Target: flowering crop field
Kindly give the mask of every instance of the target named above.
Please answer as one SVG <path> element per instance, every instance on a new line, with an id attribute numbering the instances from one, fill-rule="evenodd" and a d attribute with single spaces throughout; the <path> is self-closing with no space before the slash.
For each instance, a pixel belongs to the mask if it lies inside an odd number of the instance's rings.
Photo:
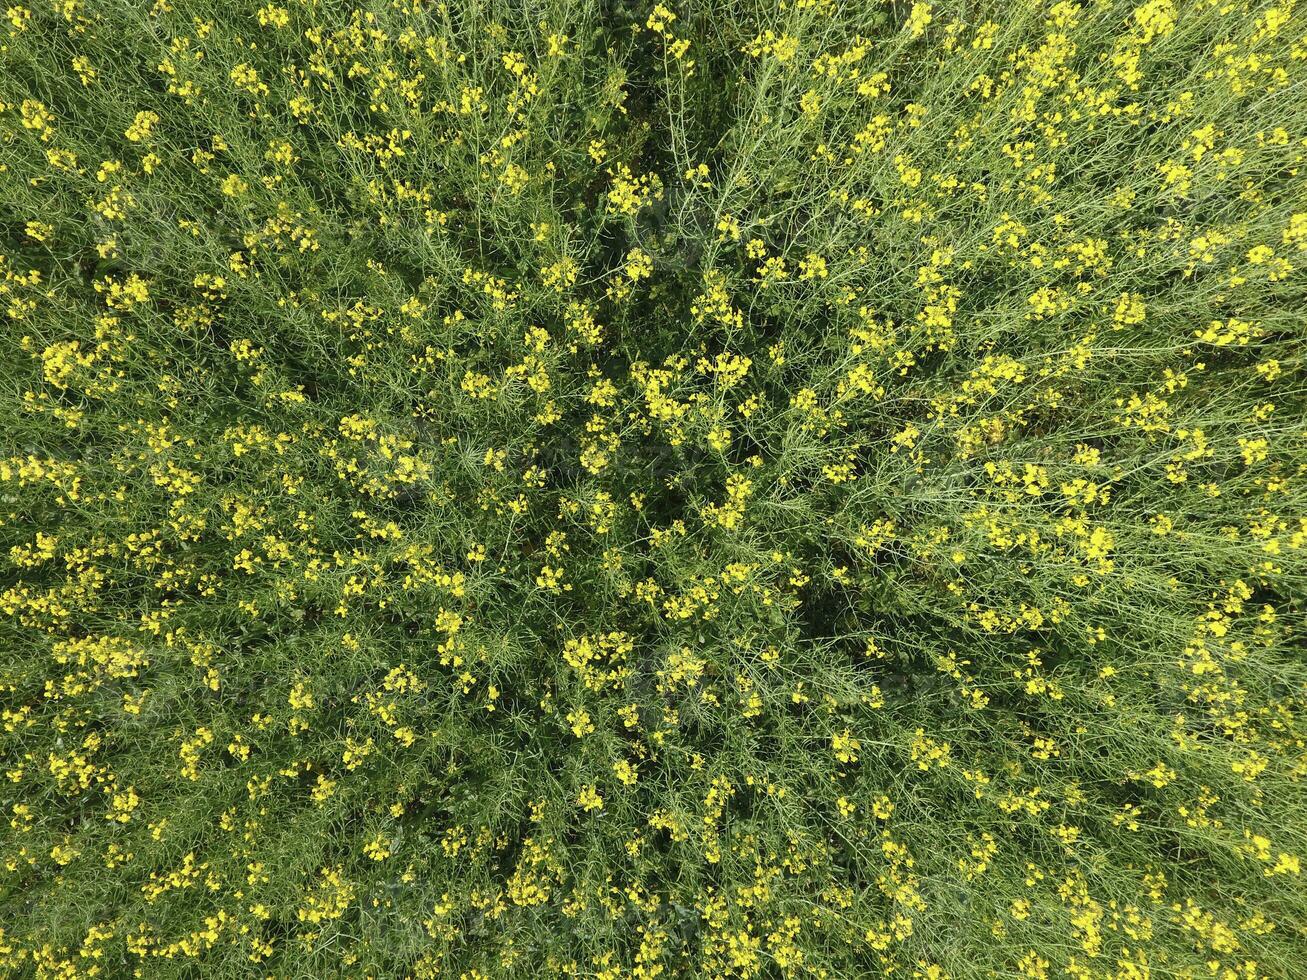
<path id="1" fill-rule="evenodd" d="M 1307 964 L 1307 10 L 1300 0 L 675 0 L 226 0 L 20 0 L 0 26 L 0 977 L 46 978 L 969 978 L 1304 978 Z"/>

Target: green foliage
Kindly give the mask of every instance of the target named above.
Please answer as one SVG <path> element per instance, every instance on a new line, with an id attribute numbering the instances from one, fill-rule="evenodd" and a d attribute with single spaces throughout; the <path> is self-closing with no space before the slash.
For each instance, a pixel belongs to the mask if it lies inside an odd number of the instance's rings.
<path id="1" fill-rule="evenodd" d="M 488 977 L 1300 977 L 1307 934 L 1303 599 L 1307 587 L 1303 356 L 1307 23 L 1296 3 L 715 2 L 458 2 L 109 3 L 31 0 L 0 22 L 0 758 L 0 971 L 12 976 Z"/>

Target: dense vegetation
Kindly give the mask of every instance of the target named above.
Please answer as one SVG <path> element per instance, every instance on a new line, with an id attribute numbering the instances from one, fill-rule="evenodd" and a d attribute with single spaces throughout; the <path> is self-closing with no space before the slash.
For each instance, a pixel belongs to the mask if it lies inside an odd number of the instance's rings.
<path id="1" fill-rule="evenodd" d="M 1307 665 L 1303 653 L 1306 560 L 1307 7 L 1295 0 L 1117 2 L 625 0 L 273 0 L 24 0 L 0 24 L 0 973 L 21 977 L 1083 977 L 1302 977 L 1307 966 Z"/>

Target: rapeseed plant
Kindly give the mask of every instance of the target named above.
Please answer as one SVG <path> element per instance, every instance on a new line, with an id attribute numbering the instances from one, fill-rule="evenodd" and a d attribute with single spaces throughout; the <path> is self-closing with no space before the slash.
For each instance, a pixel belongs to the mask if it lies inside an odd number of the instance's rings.
<path id="1" fill-rule="evenodd" d="M 1307 9 L 1295 0 L 447 2 L 21 0 L 0 19 L 0 772 L 0 975 L 20 977 L 1014 977 L 1301 977 L 1307 960 L 1307 662 L 1307 440 L 1303 267 L 1307 270 Z"/>

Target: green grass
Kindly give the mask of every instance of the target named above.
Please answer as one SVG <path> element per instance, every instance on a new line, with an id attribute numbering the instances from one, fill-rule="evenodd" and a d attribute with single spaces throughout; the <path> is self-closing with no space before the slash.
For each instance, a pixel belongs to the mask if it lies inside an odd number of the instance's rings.
<path id="1" fill-rule="evenodd" d="M 1283 3 L 705 2 L 333 2 L 32 1 L 0 20 L 0 857 L 0 973 L 17 977 L 461 977 L 1304 977 L 1307 734 L 1304 270 L 1307 266 L 1307 7 Z"/>

